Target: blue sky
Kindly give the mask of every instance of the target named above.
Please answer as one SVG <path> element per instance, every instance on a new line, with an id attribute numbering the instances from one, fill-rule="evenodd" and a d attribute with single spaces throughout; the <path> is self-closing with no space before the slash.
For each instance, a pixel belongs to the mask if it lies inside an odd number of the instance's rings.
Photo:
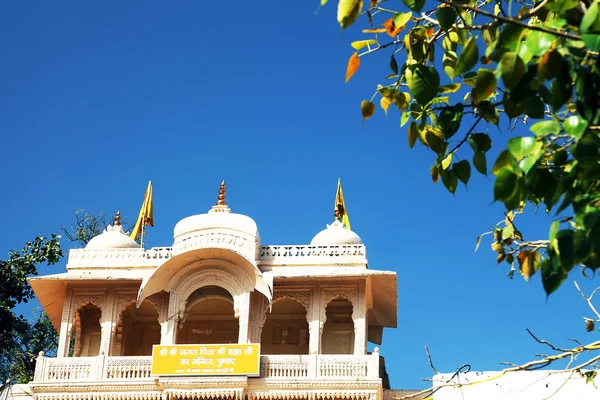
<path id="1" fill-rule="evenodd" d="M 1 209 L 0 251 L 3 255 L 40 233 L 48 235 L 73 222 L 73 208 L 121 213 L 131 219 L 136 218 L 148 180 L 154 181 L 155 227 L 148 229 L 147 247 L 171 245 L 173 227 L 183 217 L 207 211 L 215 201 L 222 178 L 228 183 L 228 203 L 234 212 L 246 214 L 257 220 L 263 244 L 305 244 L 331 220 L 337 177 L 341 177 L 352 227 L 366 243 L 370 268 L 395 270 L 398 274 L 399 325 L 397 330 L 385 330 L 382 350 L 394 388 L 424 388 L 432 374 L 423 347 L 428 344 L 436 367 L 447 373 L 468 362 L 476 370 L 499 369 L 499 361 L 524 362 L 545 351 L 525 333 L 526 326 L 540 336 L 566 346 L 568 337 L 587 338 L 582 317 L 589 314 L 572 283 L 575 278 L 588 290 L 599 280 L 586 280 L 576 270 L 547 303 L 538 275 L 530 283 L 506 278 L 507 263 L 497 267 L 488 241 L 474 254 L 475 238 L 502 218 L 503 206 L 492 203 L 493 181 L 474 172 L 467 192 L 462 186 L 454 197 L 428 177 L 434 154 L 420 145 L 411 151 L 395 109 L 385 119 L 380 109 L 363 126 L 359 106 L 389 72 L 388 55 L 364 59 L 358 73 L 344 85 L 346 63 L 353 50 L 348 43 L 361 37 L 359 25 L 340 35 L 334 1 L 315 15 L 316 1 L 265 3 L 238 1 L 211 4 L 197 1 L 159 2 L 3 2 L 0 6 L 0 48 L 4 49 L 0 72 L 0 181 L 4 190 Z M 549 217 L 531 214 L 519 220 L 519 228 L 526 237 L 545 238 Z M 504 119 L 499 128 L 489 127 L 496 146 L 513 136 Z M 63 272 L 64 261 L 58 267 L 40 269 L 43 274 Z"/>

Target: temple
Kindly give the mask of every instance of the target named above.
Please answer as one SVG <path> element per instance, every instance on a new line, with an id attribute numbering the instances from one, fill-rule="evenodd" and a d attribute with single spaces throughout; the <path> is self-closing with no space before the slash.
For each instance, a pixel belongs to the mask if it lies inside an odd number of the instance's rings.
<path id="1" fill-rule="evenodd" d="M 91 240 L 85 248 L 69 251 L 66 273 L 31 278 L 30 283 L 60 336 L 56 357 L 38 356 L 33 381 L 19 389 L 20 396 L 44 400 L 130 400 L 237 399 L 251 400 L 328 399 L 371 400 L 388 399 L 391 395 L 383 356 L 377 346 L 368 352 L 368 342 L 381 345 L 384 329 L 397 327 L 397 278 L 395 272 L 369 269 L 362 238 L 345 226 L 338 216 L 312 239 L 309 245 L 268 245 L 261 243 L 256 223 L 250 217 L 232 212 L 225 202 L 225 187 L 222 183 L 217 203 L 206 213 L 183 218 L 174 228 L 174 243 L 169 247 L 143 249 L 123 230 L 118 215 L 113 225 Z M 250 354 L 256 349 L 256 363 L 250 362 L 248 371 L 236 370 L 236 355 L 243 354 Z M 166 373 L 155 372 L 171 368 L 155 354 L 159 347 L 163 355 L 172 354 L 183 367 Z M 227 368 L 217 368 L 210 356 L 216 347 L 235 356 L 218 360 L 218 367 L 228 363 Z M 212 368 L 190 368 L 201 364 Z M 185 355 L 194 354 L 191 361 Z"/>

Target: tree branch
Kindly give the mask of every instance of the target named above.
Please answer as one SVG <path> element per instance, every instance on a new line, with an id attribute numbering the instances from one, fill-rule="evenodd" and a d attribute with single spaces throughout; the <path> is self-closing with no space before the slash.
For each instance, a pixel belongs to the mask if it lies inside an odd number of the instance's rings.
<path id="1" fill-rule="evenodd" d="M 480 9 L 478 8 L 445 0 L 437 0 L 441 3 L 454 7 L 474 12 L 488 17 L 500 22 L 515 24 L 532 30 L 539 31 L 574 40 L 581 40 L 580 36 L 564 32 L 561 32 L 541 26 L 535 25 L 530 25 L 524 22 L 520 19 L 513 18 L 494 15 L 494 14 Z M 528 13 L 523 18 L 530 17 L 535 14 Z M 468 27 L 464 25 L 463 29 Z M 471 26 L 470 29 L 474 29 Z"/>

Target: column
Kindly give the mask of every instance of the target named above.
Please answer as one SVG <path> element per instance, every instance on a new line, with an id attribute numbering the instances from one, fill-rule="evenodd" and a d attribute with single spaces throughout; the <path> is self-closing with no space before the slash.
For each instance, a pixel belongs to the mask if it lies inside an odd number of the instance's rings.
<path id="1" fill-rule="evenodd" d="M 67 286 L 60 329 L 60 333 L 58 346 L 57 353 L 57 357 L 66 357 L 68 356 L 70 336 L 72 324 L 71 308 L 72 296 L 72 289 Z"/>
<path id="2" fill-rule="evenodd" d="M 238 319 L 239 323 L 239 328 L 238 343 L 242 344 L 249 343 L 249 331 L 250 293 L 246 292 L 235 296 L 234 301 L 234 307 L 235 315 Z"/>
<path id="3" fill-rule="evenodd" d="M 354 309 L 353 316 L 355 337 L 354 342 L 354 355 L 366 355 L 366 334 L 367 330 L 366 307 L 365 282 L 363 281 L 359 286 L 356 305 L 353 305 Z"/>
<path id="4" fill-rule="evenodd" d="M 320 348 L 321 330 L 320 317 L 322 304 L 321 306 L 321 302 L 320 287 L 316 286 L 311 292 L 310 309 L 308 313 L 309 317 L 309 354 L 319 354 Z"/>
<path id="5" fill-rule="evenodd" d="M 109 355 L 111 340 L 113 323 L 116 324 L 116 321 L 114 321 L 113 311 L 115 299 L 115 293 L 114 289 L 108 289 L 106 297 L 104 303 L 104 309 L 102 309 L 101 324 L 101 341 L 99 353 L 101 355 Z"/>
<path id="6" fill-rule="evenodd" d="M 168 309 L 167 314 L 163 321 L 161 321 L 161 345 L 168 345 L 176 343 L 176 336 L 178 317 L 178 313 L 179 309 L 178 304 L 178 297 L 174 291 L 169 293 Z"/>

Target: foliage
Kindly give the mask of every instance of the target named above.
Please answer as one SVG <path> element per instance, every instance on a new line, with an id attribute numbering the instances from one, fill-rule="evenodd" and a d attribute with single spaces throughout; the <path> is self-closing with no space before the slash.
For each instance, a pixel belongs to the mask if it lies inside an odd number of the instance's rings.
<path id="1" fill-rule="evenodd" d="M 549 295 L 557 289 L 574 266 L 580 265 L 594 272 L 600 264 L 600 1 L 544 0 L 533 3 L 517 1 L 438 0 L 426 11 L 424 0 L 383 1 L 371 0 L 369 9 L 362 13 L 363 2 L 359 0 L 340 0 L 338 4 L 338 21 L 344 30 L 361 20 L 364 26 L 362 39 L 351 44 L 354 50 L 347 67 L 346 82 L 357 74 L 362 58 L 382 55 L 382 63 L 389 72 L 381 75 L 386 84 L 379 84 L 370 100 L 361 100 L 361 113 L 364 120 L 374 115 L 376 97 L 385 113 L 393 103 L 401 113 L 400 125 L 407 128 L 409 147 L 413 147 L 417 141 L 433 152 L 435 161 L 430 170 L 433 181 L 437 183 L 440 177 L 447 190 L 454 194 L 461 182 L 466 186 L 474 170 L 484 175 L 490 172 L 495 176 L 493 199 L 504 204 L 507 211 L 505 221 L 491 230 L 498 262 L 511 264 L 510 277 L 517 266 L 526 280 L 540 270 L 545 291 Z M 554 216 L 547 238 L 526 242 L 514 222 L 515 216 L 523 212 L 527 203 Z M 507 126 L 511 132 L 525 125 L 529 126 L 529 135 L 511 135 L 506 148 L 496 145 L 500 151 L 490 170 L 488 156 L 494 143 L 489 132 Z"/>
<path id="2" fill-rule="evenodd" d="M 74 209 L 75 225 L 72 225 L 68 228 L 61 226 L 62 229 L 67 239 L 83 247 L 94 237 L 102 233 L 103 231 L 108 225 L 113 223 L 112 218 L 108 218 L 102 211 L 98 212 L 89 212 L 82 209 Z M 121 222 L 125 231 L 129 231 L 134 226 L 125 219 L 127 218 L 122 218 Z"/>
<path id="3" fill-rule="evenodd" d="M 52 349 L 56 339 L 56 334 L 46 315 L 42 314 L 31 323 L 21 315 L 15 315 L 14 308 L 21 303 L 26 303 L 34 297 L 33 291 L 27 280 L 30 275 L 37 275 L 37 265 L 44 263 L 51 265 L 56 264 L 63 255 L 60 245 L 60 236 L 52 235 L 49 239 L 39 236 L 31 242 L 27 242 L 24 248 L 20 251 L 10 250 L 8 260 L 0 262 L 0 372 L 2 378 L 15 377 L 19 381 L 27 381 L 33 372 L 34 366 L 33 358 L 39 351 Z"/>
<path id="4" fill-rule="evenodd" d="M 3 348 L 0 352 L 0 376 L 14 379 L 19 383 L 29 383 L 33 378 L 35 368 L 36 358 L 40 352 L 44 352 L 48 356 L 54 356 L 58 343 L 58 336 L 50 320 L 44 311 L 30 321 L 20 318 L 16 322 L 12 330 L 13 340 L 9 347 Z"/>

